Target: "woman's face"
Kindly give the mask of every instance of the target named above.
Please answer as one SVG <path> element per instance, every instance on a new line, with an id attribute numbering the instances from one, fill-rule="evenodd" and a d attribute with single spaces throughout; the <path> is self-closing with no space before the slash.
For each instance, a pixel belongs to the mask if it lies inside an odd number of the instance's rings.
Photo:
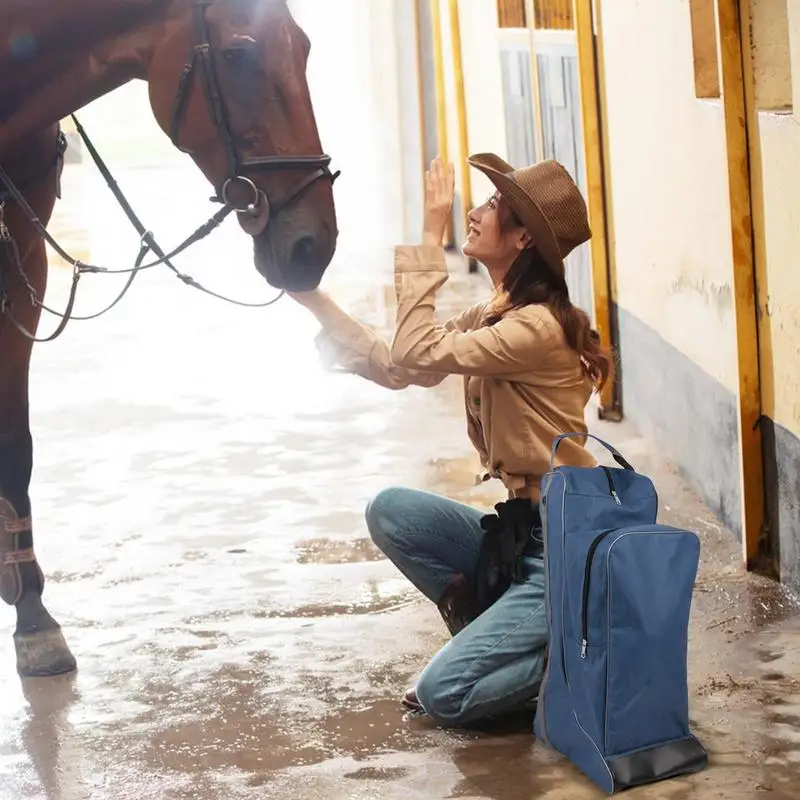
<path id="1" fill-rule="evenodd" d="M 462 248 L 463 255 L 477 260 L 484 264 L 494 278 L 503 277 L 497 273 L 507 271 L 518 255 L 530 242 L 530 237 L 524 227 L 515 223 L 511 218 L 511 211 L 503 201 L 499 192 L 495 192 L 484 204 L 470 211 L 468 215 L 468 236 Z"/>

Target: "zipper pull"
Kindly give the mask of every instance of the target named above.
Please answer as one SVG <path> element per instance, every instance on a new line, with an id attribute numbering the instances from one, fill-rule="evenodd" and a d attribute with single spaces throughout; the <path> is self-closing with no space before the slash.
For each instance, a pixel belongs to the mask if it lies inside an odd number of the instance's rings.
<path id="1" fill-rule="evenodd" d="M 614 500 L 617 505 L 621 505 L 621 502 L 615 489 L 611 489 L 611 493 Z"/>
<path id="2" fill-rule="evenodd" d="M 582 639 L 581 644 L 581 650 L 580 655 L 581 659 L 586 659 L 588 645 L 588 641 L 586 639 Z"/>

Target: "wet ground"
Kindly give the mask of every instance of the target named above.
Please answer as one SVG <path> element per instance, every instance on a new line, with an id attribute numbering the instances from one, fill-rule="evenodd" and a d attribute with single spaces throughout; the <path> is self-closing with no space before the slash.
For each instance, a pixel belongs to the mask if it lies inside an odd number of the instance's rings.
<path id="1" fill-rule="evenodd" d="M 0 800 L 249 800 L 253 798 L 526 800 L 533 798 L 595 799 L 604 796 L 570 766 L 535 742 L 528 717 L 486 731 L 446 732 L 404 716 L 397 699 L 446 636 L 438 616 L 375 550 L 367 538 L 361 509 L 373 492 L 393 482 L 425 488 L 488 507 L 500 497 L 499 486 L 472 487 L 476 464 L 466 447 L 457 378 L 434 389 L 391 393 L 352 377 L 328 374 L 319 366 L 311 339 L 318 327 L 286 299 L 266 311 L 241 310 L 207 299 L 161 271 L 142 276 L 124 302 L 104 319 L 73 325 L 58 343 L 37 348 L 32 376 L 36 466 L 32 491 L 39 557 L 48 577 L 46 597 L 80 663 L 76 676 L 20 682 L 13 669 L 12 612 L 0 609 Z M 693 607 L 690 649 L 692 712 L 695 731 L 711 752 L 711 767 L 700 775 L 630 792 L 630 798 L 790 798 L 800 796 L 800 628 L 793 603 L 769 582 L 742 573 L 736 540 L 711 517 L 687 487 L 624 425 L 594 427 L 655 478 L 662 498 L 662 520 L 698 530 L 703 540 L 702 564 Z M 109 210 L 98 183 L 74 166 L 64 179 L 72 210 L 62 203 L 54 227 L 80 256 L 117 266 L 137 242 Z M 390 313 L 390 251 L 357 252 L 346 237 L 325 287 L 366 321 L 385 327 Z M 179 264 L 211 287 L 248 299 L 271 294 L 252 268 L 246 241 L 232 223 Z M 170 196 L 152 196 L 152 175 L 141 169 L 120 178 L 168 246 L 200 221 L 201 208 L 182 209 Z M 442 311 L 466 305 L 486 287 L 455 264 L 456 277 L 442 297 Z M 78 312 L 92 312 L 114 296 L 118 278 L 85 277 Z M 54 305 L 65 299 L 69 273 L 55 266 L 49 294 Z M 179 171 L 186 193 L 193 192 L 191 173 Z"/>

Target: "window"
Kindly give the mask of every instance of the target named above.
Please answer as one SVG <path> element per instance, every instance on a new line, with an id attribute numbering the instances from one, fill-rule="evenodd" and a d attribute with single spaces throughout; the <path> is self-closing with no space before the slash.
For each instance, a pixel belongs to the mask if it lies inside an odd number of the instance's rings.
<path id="1" fill-rule="evenodd" d="M 690 0 L 690 9 L 693 55 L 695 90 L 696 97 L 703 99 L 720 97 L 720 80 L 717 47 L 717 32 L 715 8 L 715 0 Z"/>

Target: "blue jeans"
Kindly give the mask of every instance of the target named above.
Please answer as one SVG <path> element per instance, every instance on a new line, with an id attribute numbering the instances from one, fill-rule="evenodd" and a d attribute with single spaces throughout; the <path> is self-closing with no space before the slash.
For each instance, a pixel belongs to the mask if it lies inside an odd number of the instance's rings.
<path id="1" fill-rule="evenodd" d="M 434 721 L 443 726 L 460 726 L 487 716 L 513 711 L 537 695 L 543 674 L 547 642 L 544 564 L 542 558 L 525 558 L 526 579 L 523 583 L 513 584 L 499 600 L 443 646 L 423 670 L 416 685 L 417 697 L 424 710 Z M 483 533 L 479 523 L 485 512 L 431 493 L 399 487 L 383 490 L 366 507 L 366 522 L 373 541 L 412 583 L 434 603 L 438 603 L 450 581 L 460 573 L 471 577 L 476 563 Z"/>

